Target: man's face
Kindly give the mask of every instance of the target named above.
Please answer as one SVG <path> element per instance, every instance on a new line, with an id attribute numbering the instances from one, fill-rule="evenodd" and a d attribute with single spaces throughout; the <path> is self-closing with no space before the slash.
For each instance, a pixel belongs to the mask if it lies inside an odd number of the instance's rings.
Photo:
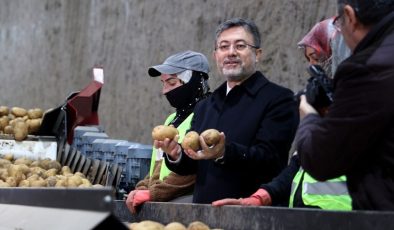
<path id="1" fill-rule="evenodd" d="M 261 53 L 261 49 L 257 48 L 253 48 L 254 45 L 253 36 L 242 27 L 232 27 L 222 32 L 219 36 L 217 40 L 216 49 L 214 55 L 219 73 L 225 77 L 228 81 L 235 82 L 240 82 L 247 78 L 251 75 L 256 71 L 256 64 L 260 57 Z"/>
<path id="2" fill-rule="evenodd" d="M 176 74 L 162 74 L 161 76 L 160 74 L 161 81 L 163 85 L 162 89 L 162 93 L 163 95 L 172 90 L 184 84 L 183 83 L 179 78 L 178 79 Z"/>

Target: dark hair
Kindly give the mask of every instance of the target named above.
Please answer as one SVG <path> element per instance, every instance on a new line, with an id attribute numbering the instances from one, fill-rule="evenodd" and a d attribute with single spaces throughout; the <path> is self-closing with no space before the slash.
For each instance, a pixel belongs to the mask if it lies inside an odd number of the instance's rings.
<path id="1" fill-rule="evenodd" d="M 363 24 L 369 26 L 367 25 L 372 25 L 376 24 L 383 18 L 390 13 L 394 11 L 394 0 L 338 0 L 338 9 L 340 16 L 343 11 L 344 5 L 350 5 L 355 11 L 357 19 Z"/>
<path id="2" fill-rule="evenodd" d="M 228 20 L 220 24 L 216 30 L 215 35 L 215 46 L 216 48 L 218 38 L 222 32 L 230 28 L 235 27 L 242 27 L 247 31 L 252 34 L 254 42 L 254 46 L 260 48 L 261 40 L 260 33 L 258 28 L 253 21 L 246 19 L 238 18 L 234 18 L 229 20 Z"/>

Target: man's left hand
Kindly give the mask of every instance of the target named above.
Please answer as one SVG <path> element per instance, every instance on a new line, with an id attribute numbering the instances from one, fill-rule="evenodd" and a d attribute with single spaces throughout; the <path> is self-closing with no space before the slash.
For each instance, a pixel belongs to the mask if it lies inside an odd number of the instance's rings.
<path id="1" fill-rule="evenodd" d="M 201 148 L 202 149 L 196 152 L 191 149 L 184 150 L 185 153 L 191 158 L 195 160 L 200 160 L 215 159 L 223 156 L 225 151 L 225 136 L 223 132 L 221 132 L 220 135 L 220 139 L 218 143 L 213 146 L 209 146 L 205 143 L 204 138 L 200 136 L 199 139 Z"/>

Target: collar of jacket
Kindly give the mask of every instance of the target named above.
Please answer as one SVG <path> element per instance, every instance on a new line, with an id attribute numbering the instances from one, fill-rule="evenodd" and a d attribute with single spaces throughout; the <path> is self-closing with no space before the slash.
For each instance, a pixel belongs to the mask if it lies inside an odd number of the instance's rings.
<path id="1" fill-rule="evenodd" d="M 356 47 L 353 53 L 355 53 L 354 54 L 363 50 L 367 47 L 371 46 L 374 43 L 379 41 L 380 42 L 386 36 L 383 36 L 389 28 L 392 28 L 394 23 L 394 12 L 392 12 L 386 16 L 375 25 L 372 28 Z"/>
<path id="2" fill-rule="evenodd" d="M 237 87 L 242 87 L 248 94 L 253 96 L 257 94 L 260 89 L 269 82 L 265 76 L 259 71 L 256 71 L 255 73 L 239 85 L 235 86 L 232 90 Z M 220 97 L 224 97 L 226 96 L 227 86 L 227 82 L 224 82 L 213 94 Z"/>

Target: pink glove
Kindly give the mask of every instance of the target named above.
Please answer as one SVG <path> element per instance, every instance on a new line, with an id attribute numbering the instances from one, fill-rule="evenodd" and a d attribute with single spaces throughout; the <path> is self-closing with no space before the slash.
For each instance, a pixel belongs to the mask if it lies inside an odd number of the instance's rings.
<path id="1" fill-rule="evenodd" d="M 150 200 L 150 191 L 148 190 L 134 190 L 129 193 L 129 194 L 126 201 L 126 204 L 128 208 L 133 214 L 137 213 L 137 209 L 136 211 L 137 206 L 138 206 Z"/>
<path id="2" fill-rule="evenodd" d="M 252 206 L 262 206 L 271 205 L 272 201 L 270 196 L 267 191 L 263 189 L 259 189 L 251 196 L 247 198 L 233 199 L 229 198 L 216 201 L 215 201 L 211 204 L 214 206 L 233 205 Z"/>

